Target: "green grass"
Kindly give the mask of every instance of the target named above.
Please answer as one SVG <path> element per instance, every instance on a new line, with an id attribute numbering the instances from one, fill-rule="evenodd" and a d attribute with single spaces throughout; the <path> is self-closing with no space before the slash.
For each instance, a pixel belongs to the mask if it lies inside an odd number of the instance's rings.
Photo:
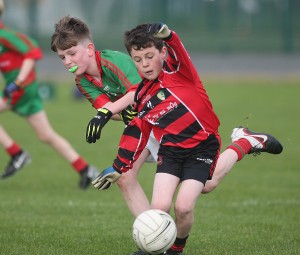
<path id="1" fill-rule="evenodd" d="M 223 150 L 228 145 L 232 128 L 237 125 L 246 125 L 257 131 L 268 131 L 280 139 L 284 147 L 284 152 L 278 156 L 264 154 L 258 157 L 248 156 L 236 165 L 232 171 L 214 192 L 200 197 L 195 214 L 195 222 L 184 255 L 249 254 L 300 254 L 300 173 L 299 168 L 300 136 L 299 105 L 300 85 L 299 80 L 220 80 L 210 79 L 205 81 L 206 87 L 221 122 L 220 132 L 223 139 Z M 101 192 L 91 188 L 83 192 L 77 188 L 78 176 L 66 162 L 46 145 L 40 143 L 28 125 L 18 117 L 10 113 L 0 115 L 0 122 L 9 130 L 12 135 L 32 156 L 33 162 L 14 177 L 0 182 L 0 254 L 10 255 L 38 255 L 43 254 L 52 255 L 97 255 L 129 254 L 136 249 L 131 236 L 131 227 L 134 220 L 129 211 L 117 187 L 113 186 L 109 191 Z M 94 112 L 87 101 L 74 101 L 71 96 L 71 85 L 57 86 L 57 98 L 45 103 L 49 118 L 54 128 L 71 142 L 74 146 L 88 161 L 102 169 L 110 165 L 117 151 L 118 143 L 123 127 L 121 123 L 108 123 L 104 130 L 100 141 L 92 145 L 85 143 L 85 126 Z M 155 165 L 146 163 L 139 177 L 142 184 L 150 198 Z M 0 154 L 0 169 L 4 168 L 9 158 L 3 150 Z"/>

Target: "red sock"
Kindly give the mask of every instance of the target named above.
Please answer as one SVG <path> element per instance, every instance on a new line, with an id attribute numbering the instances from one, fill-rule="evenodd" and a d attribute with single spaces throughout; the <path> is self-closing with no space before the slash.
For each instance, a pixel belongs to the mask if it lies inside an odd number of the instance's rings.
<path id="1" fill-rule="evenodd" d="M 238 157 L 238 161 L 242 159 L 244 156 L 244 155 L 249 153 L 252 147 L 250 143 L 247 139 L 242 138 L 234 142 L 226 148 L 228 148 L 233 150 L 237 153 Z"/>
<path id="2" fill-rule="evenodd" d="M 84 170 L 88 167 L 88 165 L 84 159 L 80 157 L 72 163 L 73 168 L 78 172 L 80 172 Z"/>
<path id="3" fill-rule="evenodd" d="M 188 236 L 186 238 L 182 238 L 182 239 L 177 237 L 174 243 L 171 247 L 170 249 L 175 251 L 182 252 L 185 246 Z"/>
<path id="4" fill-rule="evenodd" d="M 21 147 L 17 144 L 15 143 L 13 143 L 10 147 L 6 148 L 6 152 L 12 157 L 16 155 L 22 151 Z"/>

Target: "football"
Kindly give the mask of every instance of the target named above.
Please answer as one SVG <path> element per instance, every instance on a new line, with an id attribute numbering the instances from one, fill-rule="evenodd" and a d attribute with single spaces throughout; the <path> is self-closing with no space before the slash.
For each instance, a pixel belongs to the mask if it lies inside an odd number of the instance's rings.
<path id="1" fill-rule="evenodd" d="M 175 223 L 172 217 L 167 213 L 160 210 L 152 209 L 144 212 L 139 215 L 135 220 L 133 226 L 133 238 L 137 246 L 143 251 L 150 254 L 158 254 L 162 253 L 167 250 L 172 246 L 176 239 L 177 231 Z"/>

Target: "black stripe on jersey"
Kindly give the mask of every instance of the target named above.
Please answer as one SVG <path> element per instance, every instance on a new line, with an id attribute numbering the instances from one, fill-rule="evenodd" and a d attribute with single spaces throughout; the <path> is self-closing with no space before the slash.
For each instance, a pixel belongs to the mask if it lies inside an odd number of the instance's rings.
<path id="1" fill-rule="evenodd" d="M 166 142 L 170 142 L 174 144 L 181 143 L 191 138 L 199 132 L 202 128 L 196 120 L 195 122 L 190 125 L 186 128 L 181 131 L 180 133 L 176 134 L 172 134 L 164 135 L 161 141 L 161 144 L 165 144 Z"/>
<path id="2" fill-rule="evenodd" d="M 162 116 L 161 118 L 157 120 L 159 128 L 165 128 L 170 125 L 171 125 L 175 122 L 176 122 L 178 118 L 182 117 L 184 115 L 189 112 L 187 108 L 182 104 L 179 101 L 179 105 L 173 110 L 169 111 L 166 115 Z"/>
<path id="3" fill-rule="evenodd" d="M 122 160 L 122 158 L 129 159 L 133 158 L 133 157 L 135 153 L 129 150 L 123 148 L 119 148 L 118 153 L 118 158 L 119 156 Z M 124 164 L 123 165 L 125 164 L 121 162 L 120 164 Z M 120 167 L 117 164 L 118 168 Z M 120 166 L 121 168 L 121 165 Z"/>
<path id="4" fill-rule="evenodd" d="M 124 131 L 123 134 L 124 135 L 132 137 L 138 139 L 140 139 L 141 132 L 139 128 L 136 126 L 127 126 Z"/>

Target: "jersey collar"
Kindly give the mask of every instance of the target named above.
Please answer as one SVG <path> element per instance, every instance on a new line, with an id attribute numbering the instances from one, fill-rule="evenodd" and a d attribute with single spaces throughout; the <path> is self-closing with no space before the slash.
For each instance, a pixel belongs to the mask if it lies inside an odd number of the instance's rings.
<path id="1" fill-rule="evenodd" d="M 95 56 L 98 70 L 101 78 L 100 82 L 94 79 L 94 78 L 87 74 L 84 74 L 84 75 L 91 83 L 95 84 L 99 87 L 103 87 L 102 76 L 103 70 L 102 72 L 101 61 L 101 55 L 100 51 L 95 51 Z"/>

